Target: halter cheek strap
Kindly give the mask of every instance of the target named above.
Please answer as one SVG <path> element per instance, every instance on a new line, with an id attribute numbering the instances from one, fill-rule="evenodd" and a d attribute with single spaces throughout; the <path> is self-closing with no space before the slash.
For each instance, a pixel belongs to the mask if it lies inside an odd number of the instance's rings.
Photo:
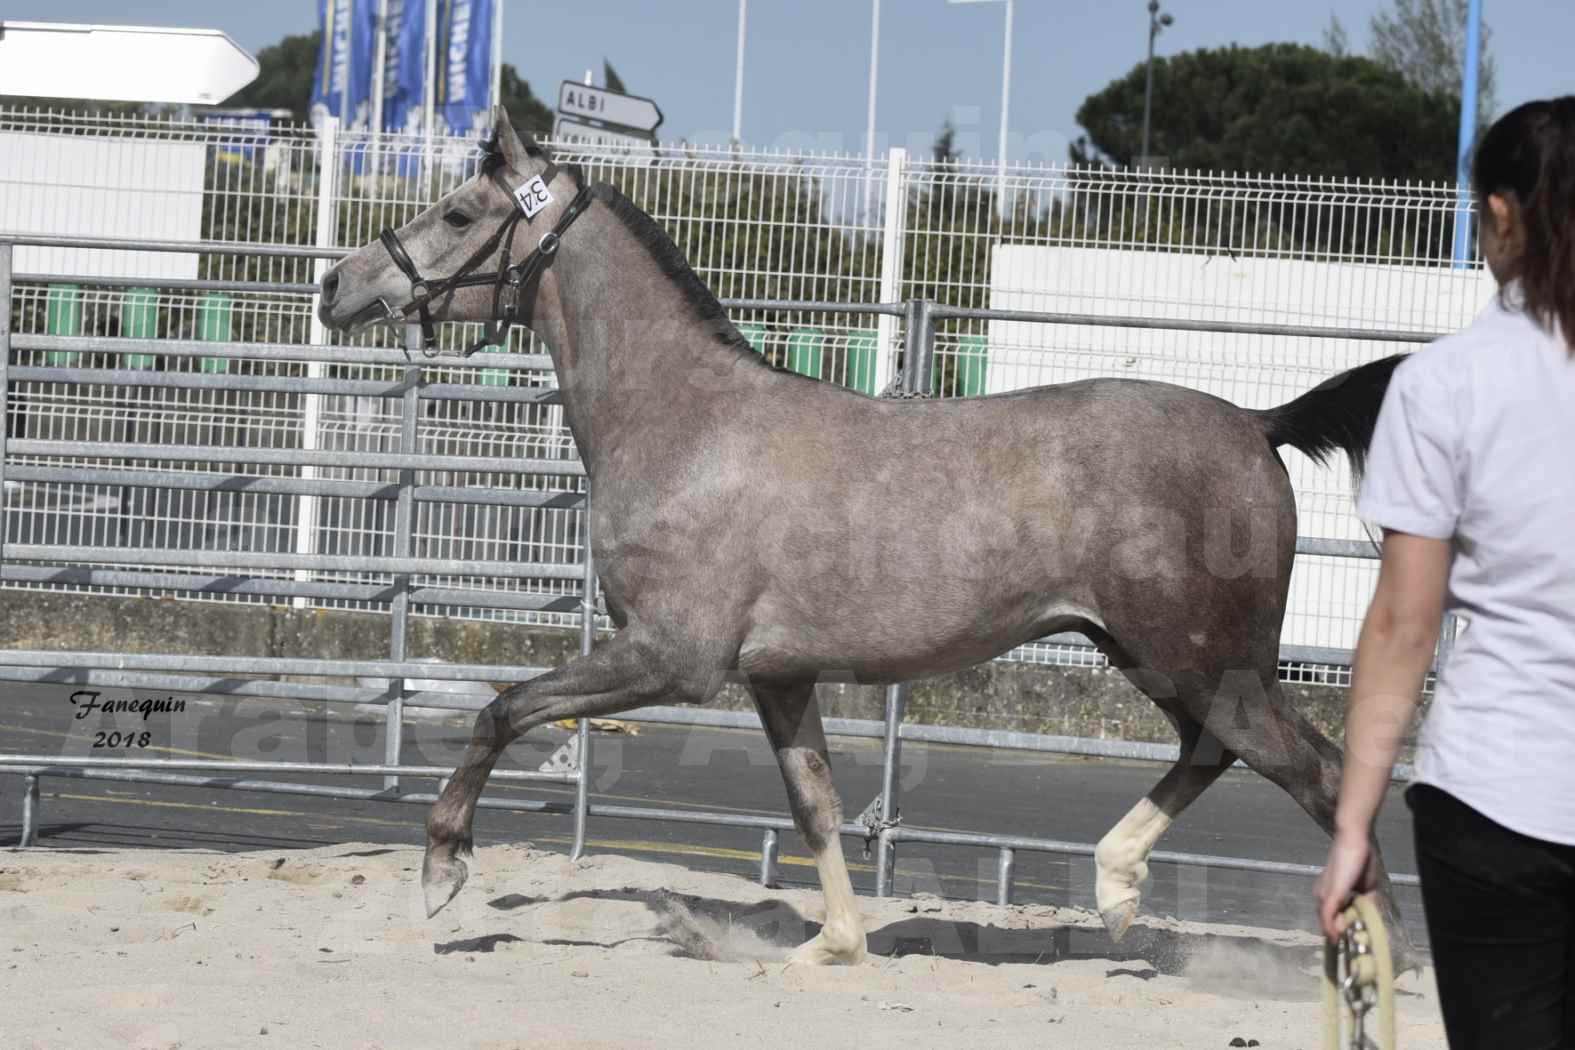
<path id="1" fill-rule="evenodd" d="M 461 270 L 436 282 L 423 277 L 392 228 L 383 228 L 378 237 L 394 264 L 411 282 L 411 301 L 395 309 L 380 299 L 388 322 L 398 324 L 413 314 L 417 316 L 422 332 L 423 353 L 430 358 L 438 354 L 434 320 L 431 315 L 431 302 L 463 287 L 493 286 L 492 316 L 482 339 L 462 352 L 468 357 L 483 346 L 496 344 L 516 322 L 529 324 L 541 277 L 556 258 L 562 237 L 595 200 L 590 186 L 582 188 L 551 230 L 543 235 L 537 247 L 520 262 L 481 274 L 475 271 L 501 247 L 500 262 L 505 263 L 512 255 L 513 241 L 521 221 L 530 222 L 511 188 L 496 171 L 491 175 L 506 195 L 516 199 L 516 207 Z M 540 176 L 543 185 L 550 185 L 559 172 L 557 165 L 550 162 Z"/>

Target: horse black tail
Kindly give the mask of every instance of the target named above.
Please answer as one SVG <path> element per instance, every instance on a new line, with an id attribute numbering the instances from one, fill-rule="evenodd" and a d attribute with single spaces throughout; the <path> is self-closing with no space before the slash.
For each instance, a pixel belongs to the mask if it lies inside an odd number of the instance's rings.
<path id="1" fill-rule="evenodd" d="M 1343 450 L 1349 458 L 1355 475 L 1361 477 L 1378 413 L 1394 370 L 1408 355 L 1400 354 L 1366 364 L 1329 378 L 1315 388 L 1292 401 L 1272 409 L 1253 411 L 1264 427 L 1268 441 L 1275 447 L 1290 445 L 1321 464 L 1327 464 L 1330 454 Z"/>

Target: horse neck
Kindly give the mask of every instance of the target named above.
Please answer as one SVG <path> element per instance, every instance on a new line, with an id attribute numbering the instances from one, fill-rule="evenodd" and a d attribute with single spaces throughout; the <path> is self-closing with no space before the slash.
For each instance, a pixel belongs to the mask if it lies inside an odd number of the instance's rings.
<path id="1" fill-rule="evenodd" d="M 630 440 L 646 446 L 666 439 L 684 444 L 695 429 L 670 425 L 676 419 L 700 420 L 727 406 L 735 407 L 770 374 L 736 350 L 720 343 L 718 323 L 707 320 L 618 218 L 602 208 L 592 208 L 564 239 L 559 255 L 542 284 L 532 325 L 547 343 L 553 359 L 565 416 L 589 471 Z"/>

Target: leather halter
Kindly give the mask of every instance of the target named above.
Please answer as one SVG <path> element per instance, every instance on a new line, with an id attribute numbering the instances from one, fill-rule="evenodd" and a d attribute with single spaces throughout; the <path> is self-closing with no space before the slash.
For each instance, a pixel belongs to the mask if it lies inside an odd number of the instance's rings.
<path id="1" fill-rule="evenodd" d="M 464 287 L 493 287 L 492 316 L 481 339 L 462 352 L 467 358 L 483 346 L 499 343 L 513 324 L 530 322 L 531 310 L 522 306 L 522 299 L 528 294 L 532 306 L 541 277 L 554 261 L 563 235 L 595 199 L 590 186 L 582 187 L 553 228 L 542 237 L 537 247 L 519 262 L 486 272 L 476 272 L 501 247 L 500 262 L 506 264 L 512 253 L 513 238 L 521 221 L 529 222 L 519 204 L 461 269 L 442 280 L 423 277 L 392 228 L 383 228 L 378 237 L 396 266 L 411 282 L 411 301 L 397 308 L 383 299 L 379 300 L 391 324 L 401 324 L 414 313 L 419 318 L 424 356 L 436 357 L 438 352 L 431 302 Z M 551 163 L 540 176 L 544 185 L 549 186 L 560 170 Z M 513 190 L 495 169 L 490 176 L 509 197 L 514 198 Z"/>

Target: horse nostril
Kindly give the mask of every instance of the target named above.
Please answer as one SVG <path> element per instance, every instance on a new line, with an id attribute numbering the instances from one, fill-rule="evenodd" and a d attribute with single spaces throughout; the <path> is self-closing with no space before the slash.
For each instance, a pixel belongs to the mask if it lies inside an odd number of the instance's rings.
<path id="1" fill-rule="evenodd" d="M 330 304 L 336 296 L 339 283 L 339 275 L 333 271 L 329 271 L 323 278 L 321 284 L 321 297 L 324 305 Z"/>

